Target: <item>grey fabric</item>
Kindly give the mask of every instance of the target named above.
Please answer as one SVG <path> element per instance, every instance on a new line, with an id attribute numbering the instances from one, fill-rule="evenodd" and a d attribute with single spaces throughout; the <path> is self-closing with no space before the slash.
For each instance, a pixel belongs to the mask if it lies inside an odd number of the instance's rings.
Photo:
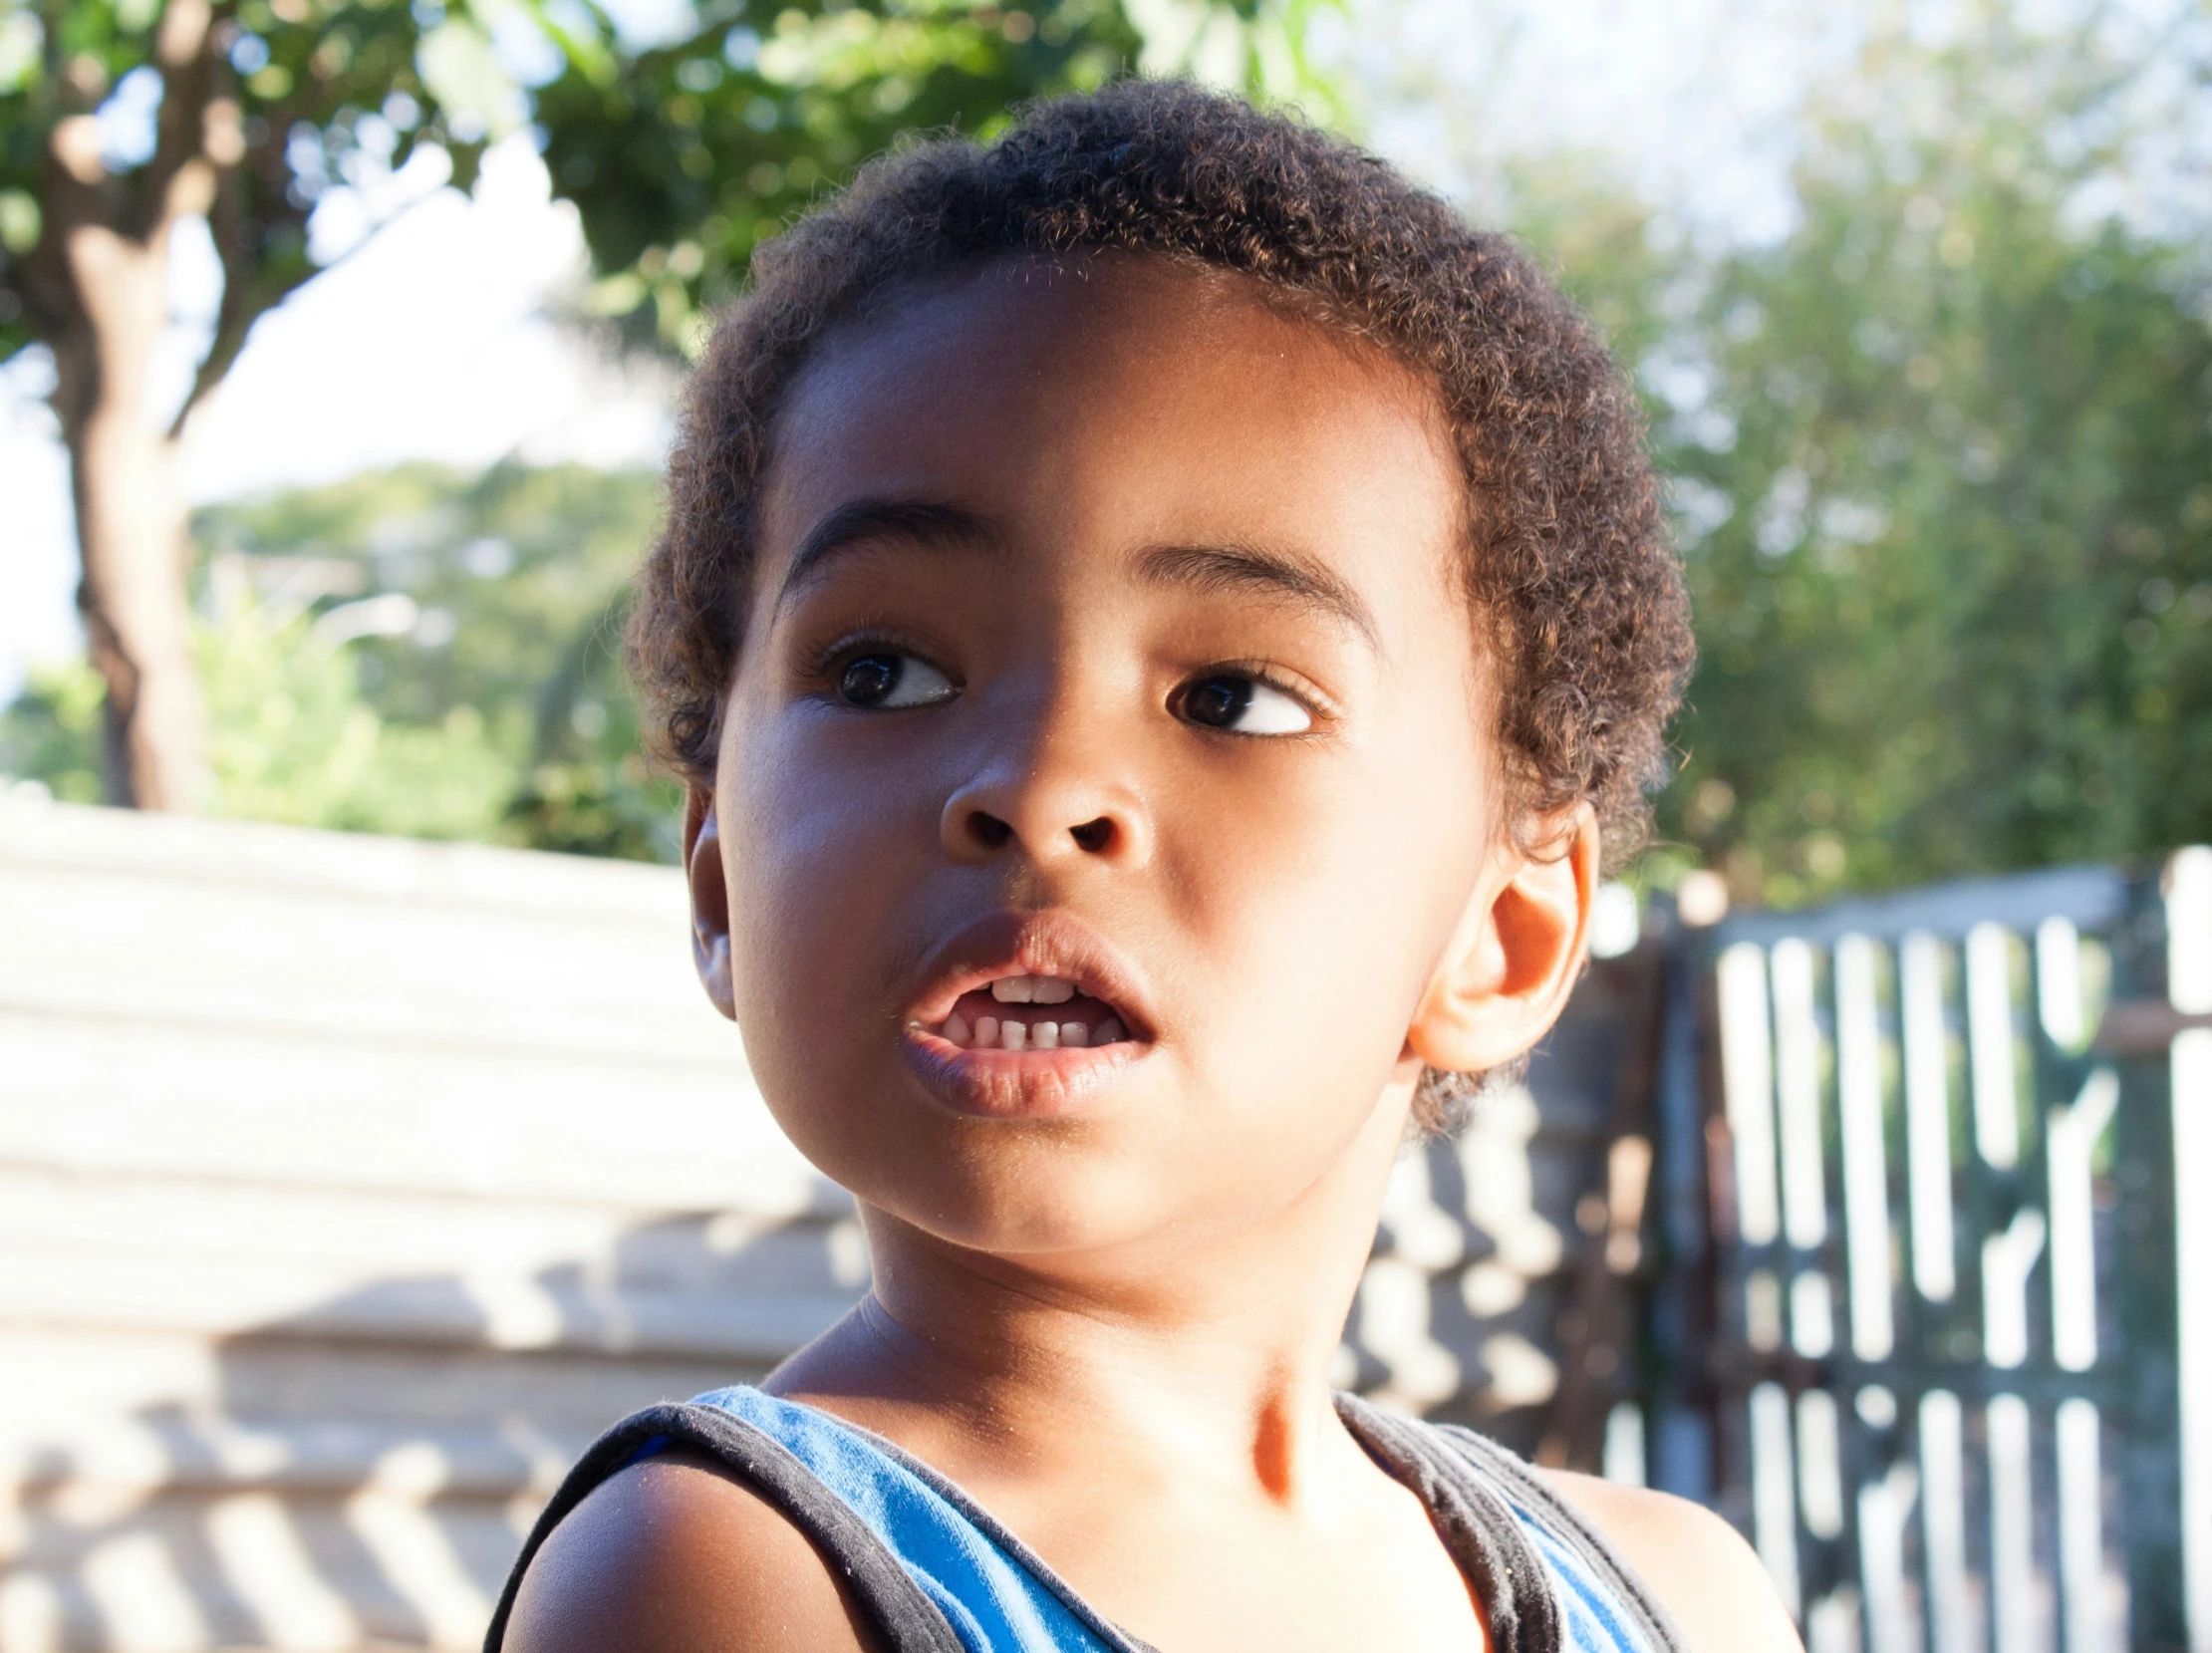
<path id="1" fill-rule="evenodd" d="M 1451 1555 L 1466 1576 L 1484 1610 L 1493 1653 L 1560 1653 L 1563 1639 L 1560 1607 L 1550 1587 L 1544 1565 L 1508 1507 L 1491 1485 L 1457 1454 L 1445 1449 L 1437 1428 L 1388 1413 L 1350 1395 L 1337 1396 L 1338 1413 L 1351 1433 L 1398 1479 L 1417 1493 Z"/>
<path id="2" fill-rule="evenodd" d="M 1612 1543 L 1520 1458 L 1474 1431 L 1460 1426 L 1432 1426 L 1484 1473 L 1508 1489 L 1508 1495 L 1540 1519 L 1583 1557 L 1593 1572 L 1609 1586 L 1629 1610 L 1642 1620 L 1642 1627 L 1655 1653 L 1687 1653 L 1687 1644 L 1669 1612 Z"/>
<path id="3" fill-rule="evenodd" d="M 499 1653 L 516 1595 L 530 1561 L 559 1522 L 601 1484 L 649 1452 L 680 1446 L 713 1460 L 790 1519 L 807 1537 L 845 1587 L 872 1629 L 878 1653 L 968 1653 L 953 1627 L 871 1528 L 794 1457 L 765 1433 L 717 1408 L 688 1404 L 656 1406 L 632 1415 L 600 1438 L 569 1473 L 537 1520 L 511 1570 L 486 1634 L 483 1653 Z"/>

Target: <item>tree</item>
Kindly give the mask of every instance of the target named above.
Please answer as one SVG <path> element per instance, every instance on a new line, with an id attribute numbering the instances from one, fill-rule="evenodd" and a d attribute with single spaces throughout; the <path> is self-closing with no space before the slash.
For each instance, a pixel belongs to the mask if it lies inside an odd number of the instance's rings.
<path id="1" fill-rule="evenodd" d="M 692 30 L 676 43 L 639 53 L 614 73 L 600 54 L 570 53 L 559 76 L 535 90 L 535 110 L 555 190 L 576 201 L 600 280 L 592 296 L 595 308 L 622 321 L 630 338 L 689 355 L 698 348 L 703 311 L 735 295 L 752 251 L 820 193 L 909 131 L 939 129 L 988 131 L 1012 104 L 1041 91 L 1097 86 L 1136 60 L 1141 44 L 1115 0 L 1051 0 L 1027 8 L 959 4 L 897 9 L 784 9 L 761 35 L 740 3 L 702 7 Z"/>
<path id="2" fill-rule="evenodd" d="M 440 18 L 433 7 L 297 0 L 46 0 L 38 9 L 0 0 L 0 357 L 41 342 L 54 356 L 53 404 L 69 453 L 83 570 L 80 597 L 93 662 L 105 682 L 108 793 L 114 801 L 188 810 L 205 800 L 205 738 L 184 600 L 186 506 L 178 474 L 178 438 L 193 408 L 222 378 L 256 318 L 315 273 L 306 230 L 316 201 L 334 182 L 405 161 L 419 147 L 443 149 L 456 180 L 465 184 L 494 111 L 482 107 L 499 86 L 485 36 L 464 17 Z M 167 324 L 167 263 L 182 225 L 204 217 L 223 268 L 224 289 L 214 329 L 179 408 L 149 411 L 154 353 Z"/>
<path id="3" fill-rule="evenodd" d="M 1116 0 L 1050 0 L 1023 11 L 976 0 L 814 0 L 782 9 L 764 40 L 728 1 L 699 7 L 684 40 L 638 52 L 590 0 L 0 0 L 0 357 L 40 342 L 54 353 L 54 405 L 70 456 L 83 566 L 80 601 L 105 696 L 108 796 L 146 807 L 193 809 L 207 796 L 205 730 L 189 641 L 178 439 L 193 407 L 218 384 L 259 316 L 316 272 L 308 231 L 316 205 L 331 190 L 438 150 L 465 187 L 484 141 L 532 113 L 521 79 L 541 82 L 536 104 L 557 189 L 577 200 L 603 275 L 602 307 L 682 345 L 697 302 L 731 290 L 751 246 L 822 184 L 915 125 L 985 126 L 1019 98 L 1098 81 L 1132 60 L 1139 43 Z M 149 369 L 166 323 L 166 266 L 181 226 L 203 216 L 223 267 L 221 312 L 182 406 L 148 422 Z"/>
<path id="4" fill-rule="evenodd" d="M 1941 47 L 1881 31 L 1802 113 L 1795 135 L 1797 223 L 1774 243 L 1709 245 L 1584 156 L 1516 157 L 1483 170 L 1496 210 L 1535 244 L 1599 321 L 1644 390 L 1692 594 L 1700 660 L 1675 733 L 1681 772 L 1657 805 L 1658 837 L 1640 876 L 1662 887 L 1691 864 L 1723 868 L 1740 903 L 1787 906 L 1942 878 L 2056 863 L 2147 857 L 2212 835 L 2212 340 L 2207 225 L 2186 216 L 2189 192 L 2163 190 L 2157 148 L 2207 111 L 2202 38 L 2113 40 L 2117 9 L 2088 5 L 2065 33 L 2038 34 L 2004 14 L 1984 13 Z"/>
<path id="5" fill-rule="evenodd" d="M 352 774 L 336 775 L 332 743 L 264 727 L 249 693 L 216 698 L 218 810 L 384 832 L 482 839 L 581 853 L 669 859 L 675 855 L 675 789 L 648 776 L 618 655 L 628 579 L 659 506 L 657 478 L 567 465 L 539 470 L 505 463 L 469 478 L 420 464 L 201 512 L 194 523 L 218 620 L 208 636 L 208 681 L 218 696 L 266 655 L 305 690 L 333 670 L 343 674 L 356 726 L 374 727 L 378 742 Z M 275 648 L 256 650 L 255 639 L 273 629 Z"/>
<path id="6" fill-rule="evenodd" d="M 627 581 L 658 510 L 659 482 L 651 474 L 500 464 L 474 477 L 419 463 L 195 512 L 195 654 L 210 714 L 210 813 L 317 826 L 650 859 L 674 858 L 677 790 L 648 774 L 617 653 Z M 87 666 L 44 668 L 0 718 L 0 774 L 36 780 L 72 802 L 99 798 L 99 679 Z"/>
<path id="7" fill-rule="evenodd" d="M 615 37 L 603 25 L 589 46 L 572 37 L 558 74 L 535 90 L 533 109 L 555 190 L 576 202 L 601 280 L 592 297 L 600 313 L 621 319 L 628 336 L 689 355 L 702 342 L 702 316 L 739 290 L 752 249 L 866 160 L 916 131 L 957 130 L 987 137 L 1005 124 L 1011 106 L 1043 93 L 1094 88 L 1122 72 L 1187 73 L 1300 107 L 1339 126 L 1350 118 L 1342 90 L 1308 50 L 1315 17 L 1341 11 L 1342 0 L 885 0 L 755 10 L 736 0 L 700 5 L 683 39 L 617 59 Z"/>
<path id="8" fill-rule="evenodd" d="M 342 651 L 358 699 L 391 744 L 365 767 L 346 809 L 320 811 L 306 788 L 281 811 L 289 819 L 372 830 L 479 838 L 578 853 L 673 859 L 676 791 L 648 775 L 618 654 L 629 577 L 660 505 L 655 476 L 503 464 L 470 478 L 420 464 L 201 512 L 194 525 L 212 585 L 225 581 L 262 596 L 249 613 L 287 604 L 299 617 L 286 638 L 304 660 Z M 434 748 L 452 774 L 469 766 L 481 784 L 435 824 L 409 815 L 411 790 L 400 770 Z M 263 816 L 272 811 L 245 791 L 239 750 L 218 751 L 219 809 Z M 313 745 L 272 753 L 271 769 L 312 775 L 325 760 Z M 237 705 L 216 727 L 244 721 Z"/>
<path id="9" fill-rule="evenodd" d="M 1811 111 L 1797 182 L 1800 221 L 1778 245 L 1737 250 L 1698 275 L 1695 303 L 1643 362 L 1657 404 L 1663 462 L 1674 476 L 1703 655 L 1680 727 L 1684 772 L 1660 808 L 1663 829 L 1730 874 L 1741 898 L 1788 903 L 1971 872 L 2147 855 L 2212 834 L 2212 355 L 2200 226 L 2173 218 L 2131 224 L 2108 206 L 2151 191 L 2131 140 L 2146 130 L 2138 100 L 2145 72 L 2174 66 L 2158 41 L 2123 59 L 2102 50 L 2094 16 L 2079 32 L 2040 38 L 1999 17 L 1942 50 L 1877 38 L 1855 84 L 1881 101 Z"/>

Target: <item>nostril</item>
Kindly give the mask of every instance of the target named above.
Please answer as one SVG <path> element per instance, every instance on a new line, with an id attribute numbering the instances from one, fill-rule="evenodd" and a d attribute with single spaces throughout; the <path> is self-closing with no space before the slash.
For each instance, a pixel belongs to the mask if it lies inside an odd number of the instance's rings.
<path id="1" fill-rule="evenodd" d="M 1093 854 L 1100 853 L 1110 848 L 1116 835 L 1116 827 L 1109 817 L 1099 817 L 1089 822 L 1070 828 L 1070 834 L 1082 849 Z"/>
<path id="2" fill-rule="evenodd" d="M 967 825 L 969 835 L 981 846 L 995 849 L 1007 843 L 1013 835 L 1013 828 L 1006 822 L 979 809 L 969 812 Z"/>

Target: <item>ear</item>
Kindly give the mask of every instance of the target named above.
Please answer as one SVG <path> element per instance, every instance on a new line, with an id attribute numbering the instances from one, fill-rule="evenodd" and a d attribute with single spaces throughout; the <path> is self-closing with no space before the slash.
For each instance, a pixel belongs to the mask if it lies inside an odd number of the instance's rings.
<path id="1" fill-rule="evenodd" d="M 1430 1066 L 1450 1072 L 1483 1072 L 1515 1059 L 1530 1048 L 1552 1024 L 1577 980 L 1584 960 L 1600 855 L 1594 811 L 1584 802 L 1559 821 L 1542 857 L 1530 857 L 1502 845 L 1497 863 L 1485 873 L 1460 927 L 1434 974 L 1408 1034 L 1408 1051 Z"/>
<path id="2" fill-rule="evenodd" d="M 735 1019 L 730 963 L 728 888 L 719 846 L 714 798 L 710 791 L 693 784 L 687 792 L 684 826 L 685 865 L 691 895 L 691 935 L 695 968 L 710 999 L 723 1016 Z"/>

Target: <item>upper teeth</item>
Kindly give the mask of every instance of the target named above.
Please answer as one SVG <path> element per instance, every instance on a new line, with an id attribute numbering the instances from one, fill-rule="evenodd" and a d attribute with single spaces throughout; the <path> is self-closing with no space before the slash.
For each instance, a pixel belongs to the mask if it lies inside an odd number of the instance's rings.
<path id="1" fill-rule="evenodd" d="M 990 985 L 991 994 L 998 1002 L 1055 1004 L 1067 1001 L 1074 996 L 1076 989 L 1073 983 L 1065 979 L 1047 975 L 1016 975 L 996 979 Z"/>

